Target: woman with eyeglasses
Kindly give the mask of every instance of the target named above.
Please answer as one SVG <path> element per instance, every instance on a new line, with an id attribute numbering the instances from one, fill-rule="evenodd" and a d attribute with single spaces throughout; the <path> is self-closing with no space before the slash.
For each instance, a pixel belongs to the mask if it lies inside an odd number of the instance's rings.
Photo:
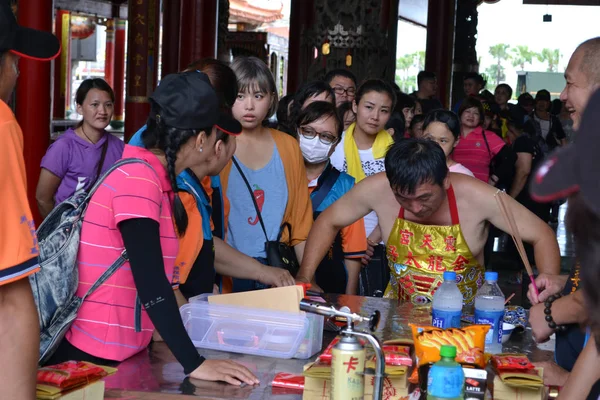
<path id="1" fill-rule="evenodd" d="M 314 220 L 328 207 L 350 190 L 354 185 L 354 178 L 334 168 L 329 159 L 341 137 L 343 124 L 333 103 L 318 101 L 310 104 L 301 110 L 294 121 L 307 173 L 308 183 L 313 209 Z M 322 261 L 316 271 L 315 277 L 317 285 L 327 293 L 357 294 L 358 281 L 362 258 L 366 251 L 366 235 L 363 221 L 359 220 L 351 225 L 342 229 L 338 234 L 328 254 Z"/>

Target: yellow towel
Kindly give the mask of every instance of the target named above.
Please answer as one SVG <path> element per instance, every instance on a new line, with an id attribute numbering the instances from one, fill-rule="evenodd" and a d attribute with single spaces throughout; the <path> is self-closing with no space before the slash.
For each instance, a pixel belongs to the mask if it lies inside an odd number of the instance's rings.
<path id="1" fill-rule="evenodd" d="M 347 173 L 351 176 L 355 178 L 355 182 L 358 183 L 366 177 L 362 167 L 357 145 L 354 139 L 354 131 L 356 123 L 352 123 L 347 129 L 345 133 L 344 148 L 344 152 L 347 164 Z M 382 130 L 377 135 L 372 148 L 373 157 L 376 159 L 381 159 L 385 156 L 389 148 L 393 143 L 393 138 L 386 130 Z"/>

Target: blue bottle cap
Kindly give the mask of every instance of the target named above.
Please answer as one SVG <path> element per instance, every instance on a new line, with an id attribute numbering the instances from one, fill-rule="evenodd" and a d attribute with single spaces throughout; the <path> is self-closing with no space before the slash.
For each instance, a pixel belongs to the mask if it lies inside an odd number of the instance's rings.
<path id="1" fill-rule="evenodd" d="M 485 272 L 485 280 L 488 281 L 497 282 L 498 280 L 498 273 L 496 272 Z"/>
<path id="2" fill-rule="evenodd" d="M 456 272 L 448 271 L 447 271 L 443 273 L 443 280 L 445 281 L 449 281 L 456 282 Z"/>

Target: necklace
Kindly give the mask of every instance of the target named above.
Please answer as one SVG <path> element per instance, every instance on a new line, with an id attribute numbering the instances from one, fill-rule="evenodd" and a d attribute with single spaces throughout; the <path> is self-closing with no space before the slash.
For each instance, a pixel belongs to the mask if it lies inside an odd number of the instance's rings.
<path id="1" fill-rule="evenodd" d="M 84 135 L 88 140 L 89 141 L 93 144 L 95 144 L 98 142 L 95 142 L 86 134 L 82 123 L 81 128 L 81 130 Z"/>

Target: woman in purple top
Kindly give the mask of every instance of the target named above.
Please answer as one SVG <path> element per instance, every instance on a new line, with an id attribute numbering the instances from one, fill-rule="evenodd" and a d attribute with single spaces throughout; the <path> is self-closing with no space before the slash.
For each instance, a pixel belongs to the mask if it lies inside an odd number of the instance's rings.
<path id="1" fill-rule="evenodd" d="M 115 162 L 120 159 L 124 148 L 124 143 L 119 139 L 105 131 L 112 118 L 115 95 L 111 87 L 104 80 L 97 78 L 84 80 L 76 92 L 77 112 L 82 115 L 83 119 L 74 129 L 70 128 L 63 134 L 50 146 L 41 162 L 41 171 L 36 192 L 36 198 L 41 216 L 45 218 L 55 206 L 77 192 L 89 188 L 98 176 L 99 168 L 102 174 Z"/>

